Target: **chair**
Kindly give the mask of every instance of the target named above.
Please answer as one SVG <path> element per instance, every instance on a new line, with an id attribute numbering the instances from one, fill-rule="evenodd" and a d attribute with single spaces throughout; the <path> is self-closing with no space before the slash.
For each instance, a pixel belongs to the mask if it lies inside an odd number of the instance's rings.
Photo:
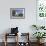
<path id="1" fill-rule="evenodd" d="M 21 33 L 21 37 L 23 37 L 21 39 L 25 41 L 23 41 L 19 42 L 19 46 L 30 46 L 29 37 L 29 33 Z M 24 40 L 24 39 L 25 39 L 26 40 Z"/>
<path id="2" fill-rule="evenodd" d="M 15 34 L 11 35 L 13 34 L 6 33 L 5 36 L 5 46 L 9 45 L 8 44 L 7 39 L 11 37 L 12 36 L 17 36 L 17 38 L 15 38 L 16 42 L 16 46 L 18 46 L 18 33 L 17 35 Z"/>
<path id="3" fill-rule="evenodd" d="M 7 46 L 8 42 L 7 43 L 7 38 L 14 37 L 12 36 L 17 36 L 17 39 L 15 37 L 15 41 L 16 39 L 17 41 L 16 43 L 16 46 L 18 46 L 18 32 L 18 27 L 15 28 L 11 28 L 11 33 L 5 33 L 5 46 Z"/>

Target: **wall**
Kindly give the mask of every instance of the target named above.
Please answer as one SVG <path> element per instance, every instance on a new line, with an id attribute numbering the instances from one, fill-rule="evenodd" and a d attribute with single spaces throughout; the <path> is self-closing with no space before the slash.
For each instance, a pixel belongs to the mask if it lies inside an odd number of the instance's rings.
<path id="1" fill-rule="evenodd" d="M 8 31 L 6 30 L 12 27 L 17 27 L 15 26 L 19 27 L 19 32 L 30 32 L 31 37 L 32 36 L 32 32 L 33 32 L 30 26 L 33 24 L 36 24 L 36 0 L 0 0 L 0 34 L 4 34 L 2 33 L 10 31 L 9 32 L 11 31 L 9 29 Z M 10 8 L 25 8 L 25 19 L 10 19 Z"/>

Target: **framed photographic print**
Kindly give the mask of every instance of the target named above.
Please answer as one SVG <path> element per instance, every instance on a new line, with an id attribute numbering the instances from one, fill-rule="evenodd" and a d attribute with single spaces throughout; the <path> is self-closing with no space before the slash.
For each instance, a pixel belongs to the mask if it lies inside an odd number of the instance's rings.
<path id="1" fill-rule="evenodd" d="M 13 19 L 24 19 L 25 17 L 25 8 L 10 8 L 10 18 Z"/>

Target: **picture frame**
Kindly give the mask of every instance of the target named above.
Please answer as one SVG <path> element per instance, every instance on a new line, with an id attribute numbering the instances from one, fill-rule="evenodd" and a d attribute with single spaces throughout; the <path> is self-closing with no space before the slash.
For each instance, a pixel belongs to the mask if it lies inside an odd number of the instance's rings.
<path id="1" fill-rule="evenodd" d="M 25 17 L 25 8 L 10 8 L 10 18 L 13 19 L 24 19 Z"/>

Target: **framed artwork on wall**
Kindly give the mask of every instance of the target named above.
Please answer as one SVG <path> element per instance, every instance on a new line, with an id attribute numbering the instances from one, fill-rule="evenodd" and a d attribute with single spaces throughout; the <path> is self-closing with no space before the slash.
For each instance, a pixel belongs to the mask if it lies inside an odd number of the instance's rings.
<path id="1" fill-rule="evenodd" d="M 24 19 L 25 17 L 25 8 L 10 8 L 10 18 L 13 19 Z"/>

